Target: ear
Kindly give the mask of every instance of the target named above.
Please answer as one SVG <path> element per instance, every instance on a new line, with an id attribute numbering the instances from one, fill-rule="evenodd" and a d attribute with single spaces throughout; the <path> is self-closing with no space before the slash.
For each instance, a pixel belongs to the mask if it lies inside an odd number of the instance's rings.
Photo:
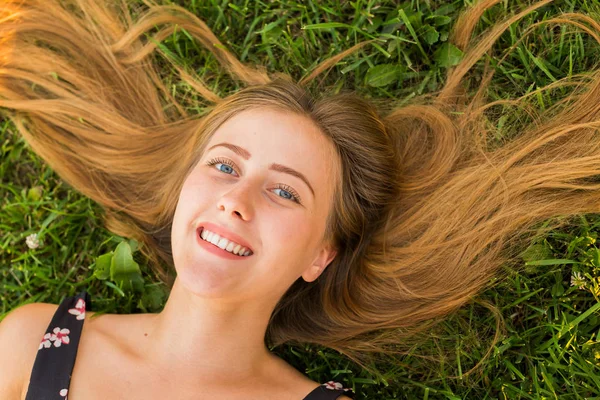
<path id="1" fill-rule="evenodd" d="M 303 272 L 302 277 L 306 282 L 311 282 L 317 279 L 329 264 L 336 256 L 337 252 L 332 246 L 326 246 L 320 251 L 318 255 L 315 259 L 310 267 L 309 267 Z"/>

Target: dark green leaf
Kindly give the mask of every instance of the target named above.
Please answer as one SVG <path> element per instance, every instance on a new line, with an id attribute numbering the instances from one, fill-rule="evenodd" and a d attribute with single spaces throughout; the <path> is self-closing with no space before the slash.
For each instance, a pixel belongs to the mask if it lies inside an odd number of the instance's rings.
<path id="1" fill-rule="evenodd" d="M 38 201 L 41 197 L 42 195 L 42 191 L 40 187 L 36 186 L 29 189 L 27 193 L 27 199 L 34 202 Z"/>
<path id="2" fill-rule="evenodd" d="M 110 274 L 110 270 L 113 253 L 111 250 L 111 252 L 101 255 L 96 258 L 94 270 L 94 275 L 97 279 L 104 280 L 109 278 Z"/>
<path id="3" fill-rule="evenodd" d="M 128 241 L 123 241 L 116 248 L 111 262 L 110 275 L 112 280 L 118 285 L 125 290 L 143 291 L 143 283 L 144 283 L 138 263 L 133 260 L 130 247 Z"/>
<path id="4" fill-rule="evenodd" d="M 146 308 L 151 312 L 157 312 L 161 310 L 164 305 L 166 297 L 167 297 L 165 291 L 160 288 L 156 286 L 149 286 L 147 290 L 143 295 L 141 299 L 142 304 Z"/>
<path id="5" fill-rule="evenodd" d="M 559 297 L 563 294 L 565 290 L 564 287 L 560 281 L 557 281 L 552 287 L 551 291 L 551 295 L 554 297 Z"/>
<path id="6" fill-rule="evenodd" d="M 403 72 L 403 68 L 399 65 L 391 64 L 382 64 L 371 68 L 368 71 L 365 79 L 367 84 L 374 87 L 379 87 L 388 85 L 398 80 L 401 76 Z"/>
<path id="7" fill-rule="evenodd" d="M 451 43 L 446 42 L 435 52 L 434 57 L 436 61 L 438 66 L 443 67 L 450 67 L 458 64 L 463 56 L 463 52 Z"/>
<path id="8" fill-rule="evenodd" d="M 458 7 L 455 3 L 451 3 L 453 4 L 447 4 L 442 6 L 436 10 L 434 12 L 435 15 L 446 15 L 450 14 L 455 11 Z"/>
<path id="9" fill-rule="evenodd" d="M 131 252 L 134 253 L 136 252 L 139 246 L 139 244 L 136 240 L 132 239 L 128 239 L 130 240 L 128 241 L 131 249 Z"/>
<path id="10" fill-rule="evenodd" d="M 437 15 L 433 15 L 425 18 L 426 21 L 430 21 L 430 23 L 437 27 L 449 24 L 452 20 L 450 17 L 446 16 Z"/>
<path id="11" fill-rule="evenodd" d="M 543 242 L 538 244 L 532 244 L 520 254 L 523 260 L 527 262 L 532 261 L 542 260 L 546 259 L 552 255 L 551 251 Z"/>
<path id="12" fill-rule="evenodd" d="M 435 28 L 429 25 L 425 25 L 424 28 L 425 28 L 423 36 L 426 42 L 430 45 L 438 41 L 439 37 L 439 34 Z"/>

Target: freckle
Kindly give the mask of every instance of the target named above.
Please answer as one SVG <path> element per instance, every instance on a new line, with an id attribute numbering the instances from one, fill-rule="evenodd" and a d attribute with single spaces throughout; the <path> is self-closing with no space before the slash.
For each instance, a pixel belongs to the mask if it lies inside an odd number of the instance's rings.
<path id="1" fill-rule="evenodd" d="M 145 333 L 144 332 L 144 336 L 147 336 L 149 334 Z"/>

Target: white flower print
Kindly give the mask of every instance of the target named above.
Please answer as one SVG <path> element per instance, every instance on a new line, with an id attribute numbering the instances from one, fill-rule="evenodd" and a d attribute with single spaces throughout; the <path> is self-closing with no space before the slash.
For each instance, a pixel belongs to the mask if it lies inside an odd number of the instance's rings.
<path id="1" fill-rule="evenodd" d="M 70 339 L 68 335 L 70 332 L 70 330 L 66 328 L 61 329 L 57 327 L 53 329 L 53 333 L 46 333 L 43 337 L 38 349 L 39 350 L 43 348 L 50 348 L 52 341 L 55 347 L 59 347 L 63 344 L 70 344 Z"/>
<path id="2" fill-rule="evenodd" d="M 77 304 L 76 302 L 75 308 L 72 308 L 68 310 L 69 313 L 77 316 L 76 319 L 79 320 L 83 320 L 85 317 L 85 301 L 82 299 L 78 299 Z"/>
<path id="3" fill-rule="evenodd" d="M 327 383 L 323 384 L 327 389 L 335 390 L 339 390 L 343 388 L 343 386 L 341 383 L 332 381 L 328 381 Z"/>
<path id="4" fill-rule="evenodd" d="M 70 339 L 68 335 L 71 331 L 67 328 L 59 329 L 61 328 L 57 327 L 53 329 L 55 339 L 54 342 L 54 346 L 56 347 L 60 347 L 62 343 L 67 344 L 71 343 L 70 342 Z"/>
<path id="5" fill-rule="evenodd" d="M 323 387 L 324 385 L 326 389 L 335 390 L 342 390 L 345 392 L 347 392 L 351 390 L 350 388 L 344 388 L 342 384 L 338 382 L 331 381 L 325 382 L 327 383 L 322 384 Z"/>
<path id="6" fill-rule="evenodd" d="M 55 340 L 50 333 L 46 333 L 43 337 L 41 343 L 40 341 L 39 349 L 45 348 L 49 348 L 51 345 L 51 341 L 54 340 Z"/>
<path id="7" fill-rule="evenodd" d="M 61 397 L 65 397 L 65 399 L 63 400 L 67 400 L 68 389 L 64 388 L 66 389 L 59 390 L 61 391 L 59 393 Z"/>

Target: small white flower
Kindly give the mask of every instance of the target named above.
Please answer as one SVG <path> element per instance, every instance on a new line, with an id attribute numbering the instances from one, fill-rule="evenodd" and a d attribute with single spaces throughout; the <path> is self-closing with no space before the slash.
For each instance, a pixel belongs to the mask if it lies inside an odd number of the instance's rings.
<path id="1" fill-rule="evenodd" d="M 333 381 L 329 381 L 321 385 L 325 386 L 327 389 L 334 390 L 338 390 L 343 389 L 343 385 L 341 383 Z"/>
<path id="2" fill-rule="evenodd" d="M 586 281 L 583 275 L 579 272 L 573 272 L 571 278 L 571 283 L 570 281 L 571 286 L 576 286 L 579 288 L 583 288 L 585 285 Z"/>
<path id="3" fill-rule="evenodd" d="M 39 247 L 41 243 L 38 238 L 36 233 L 27 236 L 26 241 L 27 246 L 31 249 L 35 249 Z"/>
<path id="4" fill-rule="evenodd" d="M 43 348 L 50 348 L 51 344 L 51 340 L 52 341 L 56 340 L 56 336 L 49 333 L 46 333 L 42 339 L 42 340 L 39 345 L 39 349 L 37 350 L 41 350 Z"/>

